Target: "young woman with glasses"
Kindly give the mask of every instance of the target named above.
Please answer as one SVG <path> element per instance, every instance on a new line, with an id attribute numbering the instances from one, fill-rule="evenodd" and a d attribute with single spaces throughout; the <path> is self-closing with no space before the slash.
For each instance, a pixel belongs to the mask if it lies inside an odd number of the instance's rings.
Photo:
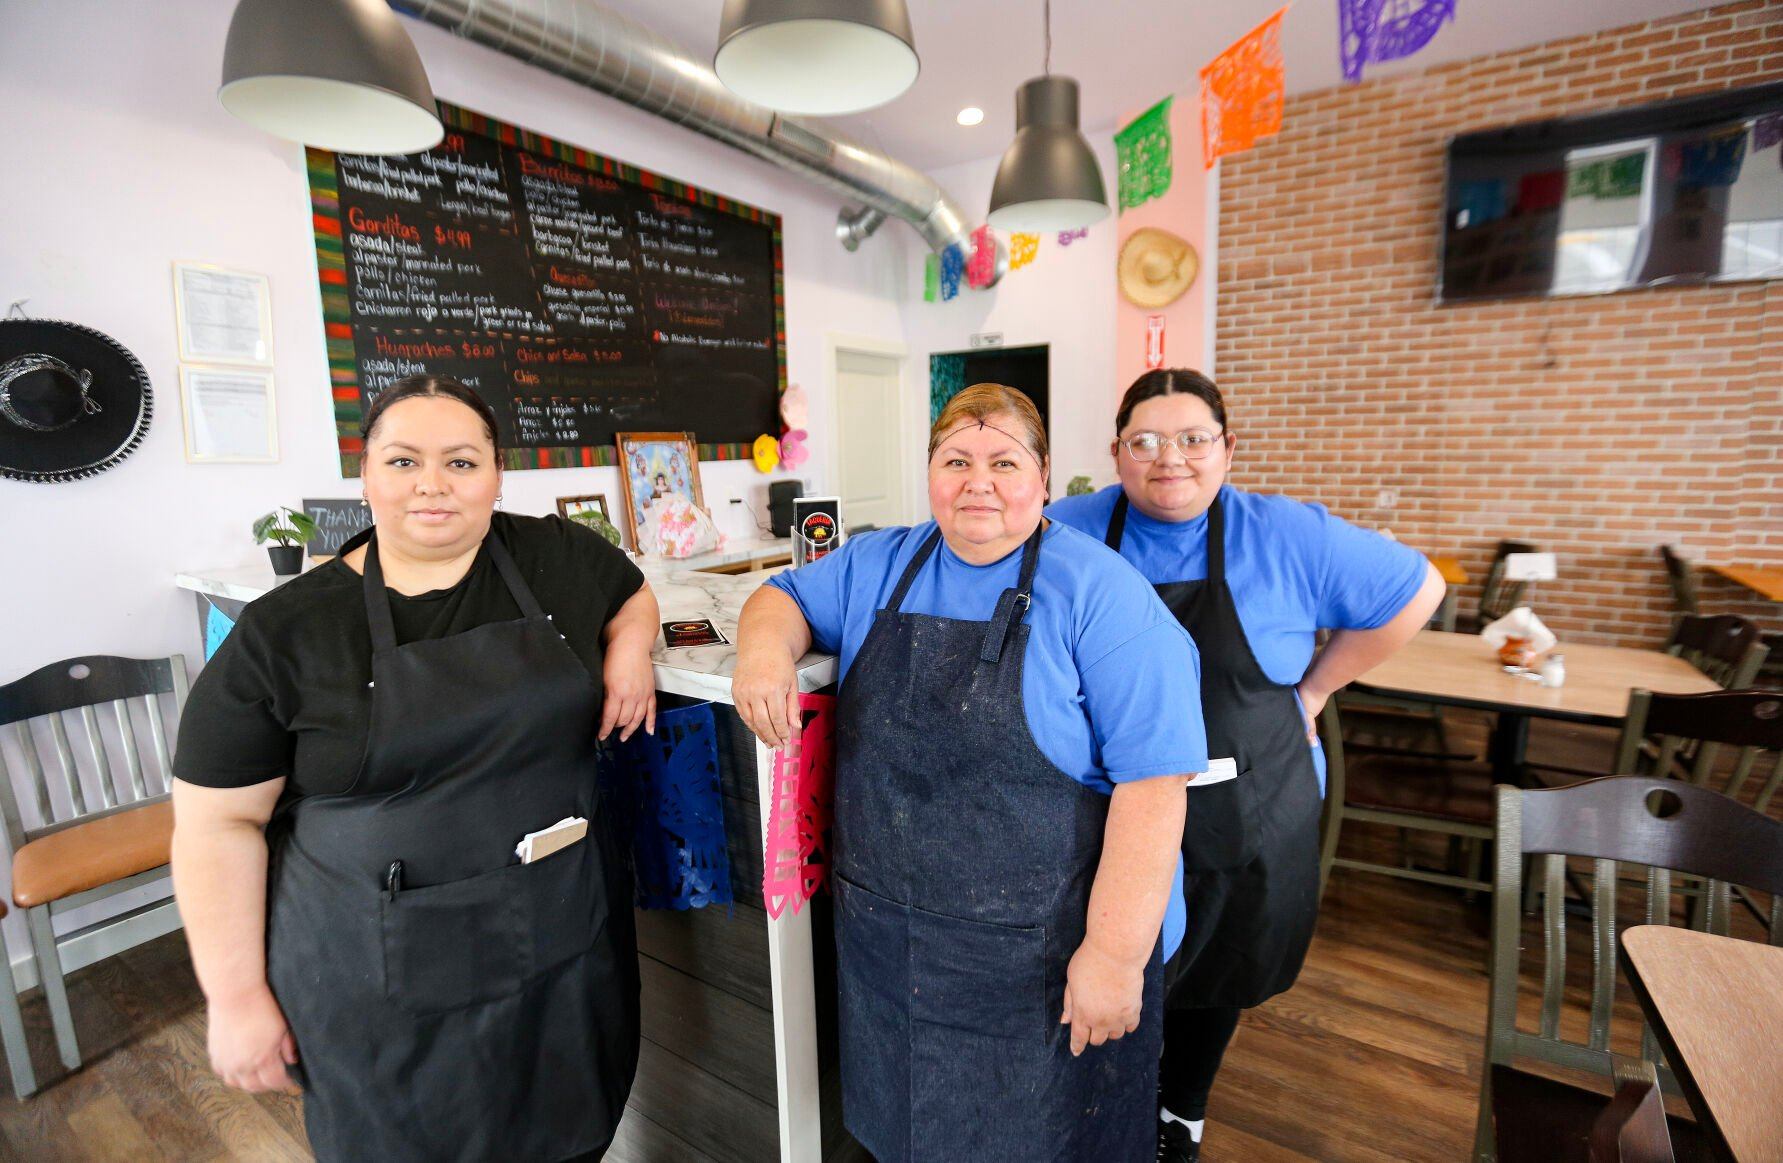
<path id="1" fill-rule="evenodd" d="M 1186 916 L 1183 939 L 1169 959 L 1160 1100 L 1158 1161 L 1196 1160 L 1211 1083 L 1243 1010 L 1292 986 L 1311 940 L 1318 899 L 1318 830 L 1325 770 L 1316 735 L 1316 718 L 1330 695 L 1398 650 L 1423 626 L 1442 598 L 1445 583 L 1419 553 L 1331 515 L 1320 505 L 1239 490 L 1225 481 L 1237 443 L 1218 387 L 1194 370 L 1160 369 L 1139 377 L 1119 406 L 1113 453 L 1120 483 L 1050 505 L 1047 516 L 1104 540 L 1144 574 L 1199 647 L 1211 770 L 1191 784 L 1183 844 L 1183 894 L 1171 907 Z M 1321 628 L 1334 632 L 1315 658 L 1315 635 Z"/>

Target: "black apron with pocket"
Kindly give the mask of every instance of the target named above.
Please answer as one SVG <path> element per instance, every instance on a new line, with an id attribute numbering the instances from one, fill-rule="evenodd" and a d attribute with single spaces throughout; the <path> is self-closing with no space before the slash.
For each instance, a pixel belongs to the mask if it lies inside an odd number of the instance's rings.
<path id="1" fill-rule="evenodd" d="M 1153 1159 L 1157 1063 L 1161 1047 L 1162 967 L 1156 952 L 1146 971 L 1141 1026 L 1121 1039 L 1070 1056 L 1070 1027 L 1061 1024 L 1066 968 L 1085 935 L 1088 900 L 1101 854 L 1109 797 L 1060 771 L 1036 746 L 1024 710 L 1022 670 L 1030 629 L 1024 622 L 1042 537 L 1038 530 L 1024 548 L 1018 587 L 1004 591 L 989 623 L 904 613 L 899 609 L 917 574 L 941 541 L 937 530 L 911 562 L 854 660 L 839 694 L 834 876 L 844 1122 L 880 1163 L 925 1160 L 1025 1163 L 1086 1160 L 1126 1163 Z"/>
<path id="2" fill-rule="evenodd" d="M 1295 687 L 1270 680 L 1250 648 L 1226 578 L 1223 504 L 1217 497 L 1207 514 L 1207 578 L 1155 584 L 1159 596 L 1192 637 L 1200 653 L 1202 706 L 1211 757 L 1232 757 L 1238 778 L 1199 787 L 1190 784 L 1183 846 L 1186 929 L 1183 942 L 1166 968 L 1171 1009 L 1255 1005 L 1291 987 L 1304 961 L 1316 921 L 1318 898 L 1318 835 L 1322 804 L 1315 767 Z M 1117 499 L 1106 537 L 1107 545 L 1119 552 L 1129 503 L 1124 493 Z"/>
<path id="3" fill-rule="evenodd" d="M 639 1055 L 638 972 L 629 882 L 599 802 L 595 758 L 603 689 L 545 616 L 496 534 L 483 543 L 524 616 L 442 638 L 397 645 L 374 536 L 367 543 L 363 584 L 374 649 L 371 723 L 363 767 L 346 792 L 300 798 L 269 832 L 268 977 L 297 1043 L 311 1147 L 321 1160 L 558 1160 L 607 1148 L 623 1110 Z M 521 837 L 571 815 L 590 820 L 587 839 L 525 866 L 514 854 Z"/>

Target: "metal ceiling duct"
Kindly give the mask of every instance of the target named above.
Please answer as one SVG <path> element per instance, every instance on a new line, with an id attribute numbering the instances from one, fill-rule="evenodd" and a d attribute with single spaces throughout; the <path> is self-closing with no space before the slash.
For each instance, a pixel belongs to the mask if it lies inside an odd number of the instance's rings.
<path id="1" fill-rule="evenodd" d="M 737 97 L 719 81 L 714 72 L 647 27 L 588 0 L 393 0 L 398 10 L 495 50 L 579 82 L 615 98 L 805 176 L 882 214 L 909 222 L 937 254 L 954 245 L 971 254 L 971 228 L 964 212 L 928 175 L 833 132 L 781 115 Z M 838 237 L 857 244 L 879 224 L 876 216 L 845 208 L 838 224 Z"/>

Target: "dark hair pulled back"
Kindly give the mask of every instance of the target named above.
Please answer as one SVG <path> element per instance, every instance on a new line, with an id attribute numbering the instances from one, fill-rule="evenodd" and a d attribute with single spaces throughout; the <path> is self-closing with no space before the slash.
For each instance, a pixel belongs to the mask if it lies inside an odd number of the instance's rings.
<path id="1" fill-rule="evenodd" d="M 369 444 L 386 410 L 404 400 L 420 397 L 450 398 L 470 408 L 481 421 L 495 452 L 501 452 L 495 414 L 489 405 L 471 388 L 455 378 L 422 374 L 407 376 L 397 380 L 380 393 L 363 415 L 360 428 L 362 438 Z"/>
<path id="2" fill-rule="evenodd" d="M 1147 371 L 1135 380 L 1124 395 L 1117 413 L 1116 436 L 1127 426 L 1135 407 L 1146 400 L 1170 394 L 1191 394 L 1201 399 L 1207 404 L 1222 431 L 1228 426 L 1225 405 L 1221 391 L 1212 380 L 1196 370 L 1165 368 Z"/>

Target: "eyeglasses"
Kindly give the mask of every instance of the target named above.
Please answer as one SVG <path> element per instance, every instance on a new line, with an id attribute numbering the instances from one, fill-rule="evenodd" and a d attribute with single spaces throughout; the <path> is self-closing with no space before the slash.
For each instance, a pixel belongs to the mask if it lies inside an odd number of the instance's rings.
<path id="1" fill-rule="evenodd" d="M 1119 442 L 1125 446 L 1136 462 L 1151 462 L 1157 459 L 1166 445 L 1174 443 L 1186 460 L 1206 459 L 1223 439 L 1223 434 L 1211 433 L 1201 429 L 1190 429 L 1178 433 L 1172 438 L 1157 432 L 1141 431 Z"/>

